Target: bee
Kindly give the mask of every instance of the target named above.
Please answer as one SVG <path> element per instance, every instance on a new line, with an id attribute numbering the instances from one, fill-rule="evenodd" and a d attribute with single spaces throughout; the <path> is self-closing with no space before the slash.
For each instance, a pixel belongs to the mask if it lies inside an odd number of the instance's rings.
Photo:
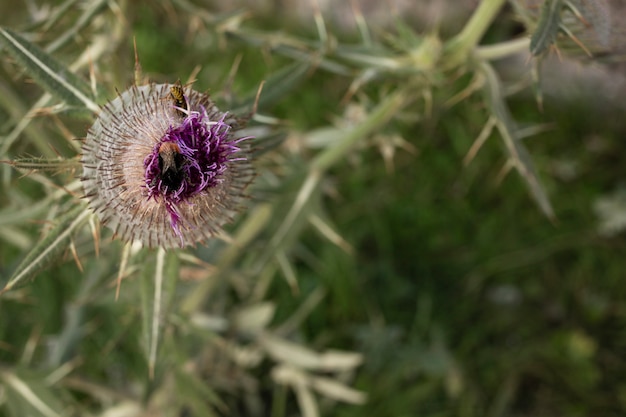
<path id="1" fill-rule="evenodd" d="M 158 151 L 159 159 L 159 167 L 161 172 L 160 177 L 163 184 L 168 190 L 175 190 L 179 188 L 184 178 L 184 172 L 182 169 L 184 158 L 180 152 L 180 147 L 174 142 L 163 142 L 160 146 Z"/>
<path id="2" fill-rule="evenodd" d="M 178 80 L 174 85 L 170 87 L 170 97 L 174 104 L 176 112 L 179 116 L 184 117 L 188 114 L 188 104 L 185 98 L 183 87 Z"/>

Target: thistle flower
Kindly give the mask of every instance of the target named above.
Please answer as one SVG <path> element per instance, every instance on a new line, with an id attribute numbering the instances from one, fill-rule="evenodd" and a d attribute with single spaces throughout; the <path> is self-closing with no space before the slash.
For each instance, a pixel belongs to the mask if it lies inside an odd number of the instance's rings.
<path id="1" fill-rule="evenodd" d="M 246 137 L 237 136 L 237 130 L 243 126 L 240 120 L 218 109 L 208 96 L 190 89 L 186 93 L 180 84 L 150 84 L 131 87 L 105 106 L 89 131 L 83 145 L 82 163 L 83 171 L 82 180 L 86 197 L 99 218 L 120 237 L 127 241 L 137 240 L 149 247 L 181 247 L 203 241 L 220 232 L 222 225 L 232 219 L 246 197 L 245 190 L 253 178 L 253 172 L 247 154 Z"/>

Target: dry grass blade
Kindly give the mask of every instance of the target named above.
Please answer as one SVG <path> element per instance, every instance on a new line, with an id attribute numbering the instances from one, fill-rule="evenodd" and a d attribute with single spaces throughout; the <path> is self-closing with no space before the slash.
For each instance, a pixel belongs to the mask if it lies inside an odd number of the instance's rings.
<path id="1" fill-rule="evenodd" d="M 276 250 L 275 256 L 281 271 L 294 296 L 298 296 L 299 292 L 298 280 L 294 269 L 284 250 Z"/>
<path id="2" fill-rule="evenodd" d="M 325 377 L 312 377 L 310 381 L 312 388 L 321 394 L 329 398 L 340 401 L 353 404 L 362 404 L 366 402 L 367 397 L 364 393 L 349 387 L 333 379 Z"/>
<path id="3" fill-rule="evenodd" d="M 468 151 L 466 155 L 463 160 L 465 166 L 469 165 L 491 134 L 493 130 L 497 123 L 497 119 L 491 115 L 487 122 L 474 142 Z"/>
<path id="4" fill-rule="evenodd" d="M 626 229 L 626 190 L 620 189 L 615 192 L 597 199 L 594 203 L 593 207 L 599 219 L 599 224 L 598 229 L 600 234 L 604 236 L 614 236 Z"/>
<path id="5" fill-rule="evenodd" d="M 291 364 L 299 368 L 313 370 L 333 372 L 351 370 L 360 365 L 363 359 L 361 354 L 351 352 L 329 351 L 322 353 L 318 353 L 308 348 L 274 336 L 268 333 L 264 333 L 259 336 L 259 341 L 271 357 L 278 361 Z"/>
<path id="6" fill-rule="evenodd" d="M 287 320 L 282 323 L 279 327 L 275 328 L 274 333 L 277 335 L 284 336 L 289 334 L 299 328 L 305 320 L 311 313 L 321 302 L 325 298 L 326 292 L 323 288 L 319 287 L 313 291 L 299 307 L 297 311 L 290 316 Z"/>
<path id="7" fill-rule="evenodd" d="M 271 239 L 258 267 L 259 271 L 270 260 L 285 243 L 287 235 L 293 231 L 297 223 L 303 224 L 303 214 L 310 200 L 317 189 L 322 173 L 318 170 L 311 170 L 301 187 L 291 208 L 285 217 L 283 221 Z"/>
<path id="8" fill-rule="evenodd" d="M 310 382 L 307 374 L 293 367 L 281 365 L 276 367 L 272 371 L 272 378 L 278 383 L 291 386 L 294 390 L 298 402 L 299 408 L 302 413 L 303 417 L 319 417 L 319 409 L 314 396 L 310 388 Z"/>
<path id="9" fill-rule="evenodd" d="M 353 254 L 354 250 L 352 246 L 333 228 L 317 214 L 310 216 L 309 221 L 320 233 L 323 236 L 335 245 L 340 248 L 348 254 Z"/>
<path id="10" fill-rule="evenodd" d="M 262 302 L 247 307 L 237 312 L 233 320 L 235 327 L 240 331 L 254 333 L 265 329 L 269 324 L 274 316 L 276 306 L 270 302 Z"/>

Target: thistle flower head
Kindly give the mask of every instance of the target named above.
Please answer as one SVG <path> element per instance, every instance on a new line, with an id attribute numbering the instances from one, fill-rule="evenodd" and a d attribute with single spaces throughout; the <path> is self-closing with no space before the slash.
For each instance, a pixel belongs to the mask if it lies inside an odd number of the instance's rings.
<path id="1" fill-rule="evenodd" d="M 102 221 L 124 240 L 138 240 L 148 247 L 162 246 L 166 248 L 194 244 L 215 235 L 240 207 L 245 197 L 245 190 L 253 178 L 253 173 L 247 154 L 246 137 L 240 137 L 237 132 L 241 125 L 238 119 L 218 110 L 208 96 L 192 90 L 186 91 L 178 84 L 151 84 L 138 87 L 134 86 L 106 105 L 89 131 L 84 143 L 82 159 L 85 196 Z"/>

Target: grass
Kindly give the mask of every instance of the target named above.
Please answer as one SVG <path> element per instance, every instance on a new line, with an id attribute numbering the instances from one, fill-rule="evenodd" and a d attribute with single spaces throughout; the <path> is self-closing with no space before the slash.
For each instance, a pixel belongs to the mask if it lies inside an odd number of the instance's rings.
<path id="1" fill-rule="evenodd" d="M 513 172 L 500 177 L 507 156 L 496 130 L 467 167 L 462 161 L 493 110 L 478 92 L 449 108 L 445 101 L 471 83 L 473 72 L 436 71 L 432 85 L 423 74 L 381 72 L 346 103 L 341 101 L 362 68 L 337 55 L 328 54 L 329 62 L 351 69 L 345 75 L 314 66 L 283 89 L 270 82 L 264 94 L 277 99 L 261 104 L 259 114 L 280 120 L 259 134 L 256 165 L 259 172 L 249 208 L 229 230 L 234 244 L 216 240 L 203 247 L 168 253 L 159 343 L 151 342 L 156 251 L 132 252 L 119 300 L 115 301 L 115 285 L 124 247 L 104 230 L 98 256 L 88 228 L 73 235 L 82 272 L 66 247 L 26 285 L 1 295 L 0 305 L 0 415 L 232 415 L 313 416 L 317 406 L 323 416 L 619 416 L 626 407 L 623 354 L 626 345 L 622 251 L 622 236 L 600 236 L 593 202 L 620 187 L 624 129 L 619 108 L 601 118 L 593 110 L 598 97 L 568 102 L 546 95 L 543 114 L 528 91 L 506 98 L 512 117 L 526 125 L 554 122 L 552 130 L 524 139 L 556 214 L 551 222 L 536 205 L 523 177 Z M 144 72 L 157 82 L 185 79 L 196 65 L 203 65 L 196 84 L 227 107 L 254 95 L 259 82 L 292 65 L 290 41 L 316 39 L 300 27 L 283 33 L 279 22 L 258 16 L 227 34 L 219 24 L 190 33 L 189 14 L 140 5 L 124 5 L 129 25 L 110 60 L 97 60 L 97 79 L 108 94 L 132 84 L 132 33 Z M 0 278 L 4 284 L 40 235 L 74 200 L 68 194 L 22 220 L 7 221 L 71 181 L 71 176 L 41 174 L 54 184 L 3 166 L 0 219 L 7 228 L 0 245 Z M 341 155 L 330 154 L 309 199 L 281 239 L 275 239 L 321 155 L 334 149 L 326 143 L 312 143 L 337 128 L 344 138 L 351 122 L 363 128 L 380 103 L 396 91 L 407 97 L 398 111 Z M 74 155 L 62 128 L 79 137 L 91 123 L 63 114 L 38 118 L 5 157 L 43 154 L 45 147 L 37 144 L 38 133 L 65 157 Z M 14 93 L 22 115 L 38 97 L 39 91 L 25 83 L 7 57 L 0 71 L 3 87 Z M 313 390 L 316 407 L 298 390 L 302 380 L 323 384 L 325 377 L 343 385 L 325 392 Z M 246 36 L 255 25 L 277 35 L 274 47 L 258 48 Z M 416 46 L 410 35 L 399 30 L 389 53 Z M 387 162 L 379 149 L 399 138 L 407 142 Z M 18 120 L 3 103 L 1 134 L 6 135 Z M 349 397 L 343 389 L 367 393 L 365 405 L 334 400 Z M 71 62 L 76 55 L 71 43 L 53 54 L 60 62 Z M 221 90 L 238 55 L 242 58 L 231 89 Z M 149 347 L 159 347 L 154 377 L 150 377 Z M 432 112 L 428 112 L 420 92 L 433 92 Z M 509 33 L 506 24 L 499 23 L 492 36 Z M 311 214 L 334 232 L 315 226 Z M 83 39 L 99 33 L 95 22 Z M 339 348 L 348 356 L 331 356 Z M 305 368 L 302 357 L 316 364 Z M 322 357 L 335 365 L 319 365 Z"/>

